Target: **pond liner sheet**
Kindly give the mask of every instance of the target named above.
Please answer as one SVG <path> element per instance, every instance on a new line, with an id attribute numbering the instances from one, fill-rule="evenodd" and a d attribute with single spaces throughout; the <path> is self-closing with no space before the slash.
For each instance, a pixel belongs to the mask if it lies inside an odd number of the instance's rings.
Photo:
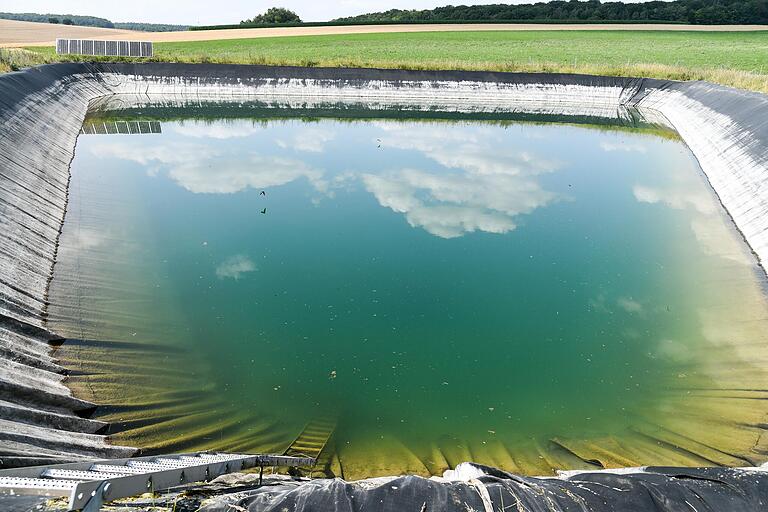
<path id="1" fill-rule="evenodd" d="M 252 512 L 274 512 L 288 510 L 295 512 L 326 511 L 349 512 L 377 511 L 386 512 L 414 511 L 419 512 L 513 511 L 518 512 L 671 512 L 686 511 L 749 512 L 765 510 L 768 505 L 768 472 L 728 468 L 685 468 L 651 467 L 620 473 L 604 471 L 580 473 L 562 478 L 523 477 L 485 466 L 474 464 L 461 464 L 468 475 L 457 481 L 409 476 L 348 482 L 339 479 L 278 483 L 215 498 L 201 507 L 199 512 L 227 512 L 234 509 Z"/>
<path id="2" fill-rule="evenodd" d="M 244 66 L 236 65 L 148 63 L 101 64 L 69 63 L 42 66 L 0 76 L 0 359 L 0 467 L 130 455 L 135 449 L 110 445 L 100 433 L 106 425 L 86 418 L 96 405 L 72 396 L 65 383 L 67 369 L 58 365 L 51 348 L 62 339 L 47 330 L 47 293 L 56 259 L 57 245 L 67 205 L 70 164 L 83 118 L 94 103 L 121 95 L 143 96 L 156 102 L 265 100 L 274 107 L 323 108 L 363 102 L 377 109 L 395 105 L 415 110 L 467 113 L 512 112 L 578 118 L 629 119 L 631 110 L 641 112 L 647 122 L 660 123 L 675 129 L 697 158 L 711 185 L 760 262 L 768 258 L 768 96 L 707 83 L 583 75 Z M 762 473 L 749 473 L 757 486 L 748 491 L 758 497 L 765 495 Z M 703 475 L 726 475 L 746 479 L 738 470 L 703 470 Z M 689 495 L 661 486 L 662 490 L 680 500 Z M 653 478 L 671 479 L 673 471 L 658 470 Z M 765 461 L 766 455 L 756 447 L 753 461 Z M 510 476 L 506 479 L 516 485 L 528 480 Z M 540 496 L 539 508 L 543 510 L 545 495 Z"/>

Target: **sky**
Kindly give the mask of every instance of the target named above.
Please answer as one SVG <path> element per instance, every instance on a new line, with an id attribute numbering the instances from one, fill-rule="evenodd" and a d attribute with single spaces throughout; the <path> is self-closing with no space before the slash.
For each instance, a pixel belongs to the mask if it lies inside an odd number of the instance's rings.
<path id="1" fill-rule="evenodd" d="M 308 0 L 162 0 L 133 0 L 125 1 L 103 0 L 0 0 L 0 12 L 24 12 L 89 15 L 107 18 L 114 22 L 144 22 L 201 25 L 237 23 L 245 18 L 251 18 L 272 6 L 282 6 L 295 10 L 304 21 L 325 21 L 339 17 L 391 9 L 425 9 L 445 5 L 504 3 L 526 3 L 525 0 L 515 0 L 508 2 L 501 0 L 345 0 L 328 1 Z"/>

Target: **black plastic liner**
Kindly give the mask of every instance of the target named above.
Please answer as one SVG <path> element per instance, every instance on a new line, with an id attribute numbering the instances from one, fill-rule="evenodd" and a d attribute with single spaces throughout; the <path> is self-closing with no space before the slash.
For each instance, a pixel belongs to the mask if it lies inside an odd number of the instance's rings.
<path id="1" fill-rule="evenodd" d="M 501 511 L 530 512 L 683 512 L 755 512 L 768 510 L 768 470 L 748 470 L 729 468 L 677 468 L 655 467 L 624 474 L 605 472 L 582 473 L 566 478 L 522 477 L 493 468 L 471 464 L 484 475 L 467 482 L 450 482 L 413 476 L 404 476 L 381 483 L 375 480 L 351 483 L 338 479 L 307 482 L 290 482 L 255 489 L 217 498 L 201 508 L 201 512 L 228 512 L 245 509 L 249 512 L 307 512 L 326 511 L 349 512 L 433 512 Z"/>

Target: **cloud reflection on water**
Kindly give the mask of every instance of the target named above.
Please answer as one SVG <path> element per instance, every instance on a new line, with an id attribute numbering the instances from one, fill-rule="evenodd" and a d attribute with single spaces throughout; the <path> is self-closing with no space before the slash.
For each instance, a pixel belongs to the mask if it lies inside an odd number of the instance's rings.
<path id="1" fill-rule="evenodd" d="M 177 165 L 168 171 L 168 176 L 184 188 L 194 193 L 204 193 L 225 194 L 239 192 L 248 188 L 263 189 L 286 184 L 304 176 L 318 189 L 325 187 L 322 178 L 323 172 L 313 168 L 299 160 L 287 158 L 264 156 L 252 153 L 246 156 L 236 155 L 222 155 L 212 160 L 191 160 L 183 165 Z"/>
<path id="2" fill-rule="evenodd" d="M 215 272 L 217 277 L 221 279 L 230 278 L 238 281 L 244 274 L 258 270 L 257 269 L 255 263 L 248 257 L 242 254 L 238 254 L 228 258 L 216 267 Z"/>
<path id="3" fill-rule="evenodd" d="M 496 127 L 473 126 L 471 130 L 459 129 L 454 125 L 389 122 L 370 123 L 376 142 L 370 146 L 377 151 L 396 150 L 406 152 L 407 157 L 391 156 L 374 160 L 366 152 L 344 151 L 349 169 L 329 176 L 314 163 L 336 138 L 335 131 L 315 127 L 289 126 L 290 130 L 276 133 L 268 150 L 251 143 L 254 135 L 264 131 L 264 127 L 243 123 L 213 124 L 186 122 L 172 127 L 171 131 L 180 137 L 136 149 L 119 141 L 94 147 L 94 155 L 132 161 L 145 166 L 150 176 L 161 172 L 192 193 L 225 194 L 284 185 L 305 177 L 316 191 L 328 197 L 334 197 L 336 188 L 349 188 L 351 184 L 362 185 L 383 206 L 404 215 L 409 224 L 441 238 L 455 238 L 470 232 L 506 233 L 517 228 L 516 217 L 547 205 L 559 198 L 557 193 L 543 189 L 536 176 L 560 169 L 560 163 L 512 146 L 508 137 Z M 402 163 L 404 158 L 410 165 L 399 169 L 386 169 L 386 165 Z M 190 142 L 188 138 L 215 139 L 209 143 Z M 242 139 L 238 143 L 226 139 Z"/>
<path id="4" fill-rule="evenodd" d="M 228 139 L 249 137 L 265 131 L 266 127 L 262 125 L 239 122 L 227 122 L 220 120 L 213 122 L 193 121 L 186 120 L 177 124 L 167 127 L 175 133 L 186 137 L 206 139 L 204 138 L 224 140 Z"/>
<path id="5" fill-rule="evenodd" d="M 133 147 L 117 143 L 97 145 L 91 150 L 95 156 L 103 158 L 113 158 L 135 162 L 146 167 L 148 175 L 155 175 L 159 172 L 164 173 L 182 187 L 193 193 L 229 194 L 239 192 L 248 188 L 259 189 L 283 185 L 305 176 L 318 190 L 324 190 L 325 184 L 322 180 L 323 171 L 307 166 L 303 161 L 291 158 L 266 156 L 251 152 L 244 154 L 218 149 L 201 144 L 194 144 L 183 142 L 174 142 L 160 146 L 145 147 L 140 151 L 135 151 Z"/>
<path id="6" fill-rule="evenodd" d="M 334 131 L 326 129 L 316 128 L 304 128 L 297 130 L 287 141 L 280 138 L 276 140 L 277 145 L 282 148 L 291 149 L 297 151 L 315 153 L 320 153 L 324 151 L 327 144 L 335 139 L 336 135 Z"/>
<path id="7" fill-rule="evenodd" d="M 420 227 L 432 234 L 444 238 L 455 238 L 474 231 L 505 233 L 516 228 L 515 217 L 545 206 L 558 198 L 557 194 L 546 190 L 535 179 L 535 175 L 554 171 L 560 167 L 559 163 L 513 148 L 498 139 L 498 130 L 479 128 L 469 132 L 444 126 L 417 126 L 395 123 L 377 123 L 382 132 L 380 144 L 383 148 L 414 151 L 443 167 L 435 170 L 406 168 L 377 174 L 363 173 L 361 177 L 367 190 L 373 194 L 381 205 L 403 214 L 411 226 Z"/>
<path id="8" fill-rule="evenodd" d="M 753 259 L 739 239 L 733 236 L 733 229 L 713 194 L 700 177 L 692 173 L 676 173 L 665 183 L 654 186 L 636 184 L 633 188 L 634 197 L 638 202 L 652 204 L 662 204 L 675 210 L 689 210 L 689 223 L 691 231 L 703 252 L 740 264 L 749 265 L 754 264 Z"/>

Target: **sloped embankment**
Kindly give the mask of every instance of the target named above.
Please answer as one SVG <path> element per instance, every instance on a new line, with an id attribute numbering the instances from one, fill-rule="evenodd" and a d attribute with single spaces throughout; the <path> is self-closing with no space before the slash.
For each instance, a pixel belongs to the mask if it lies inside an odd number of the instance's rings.
<path id="1" fill-rule="evenodd" d="M 26 72 L 3 76 L 0 82 L 0 121 L 3 127 L 0 137 L 0 299 L 0 427 L 2 467 L 75 460 L 84 457 L 106 457 L 131 454 L 136 450 L 110 446 L 98 432 L 104 427 L 104 423 L 85 418 L 95 405 L 73 396 L 65 384 L 67 370 L 56 363 L 51 353 L 51 345 L 63 341 L 45 329 L 48 285 L 52 275 L 60 231 L 67 203 L 68 167 L 73 156 L 75 142 L 90 96 L 104 91 L 87 83 L 65 78 L 75 69 L 64 66 L 44 73 Z"/>

